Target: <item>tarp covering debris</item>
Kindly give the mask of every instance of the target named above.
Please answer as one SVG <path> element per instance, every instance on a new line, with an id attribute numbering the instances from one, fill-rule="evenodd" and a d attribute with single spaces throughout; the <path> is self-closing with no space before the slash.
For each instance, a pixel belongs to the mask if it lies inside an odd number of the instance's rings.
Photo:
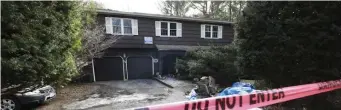
<path id="1" fill-rule="evenodd" d="M 195 91 L 196 88 L 192 89 L 188 96 L 185 97 L 188 98 L 190 100 L 196 100 L 197 98 L 197 93 Z"/>
<path id="2" fill-rule="evenodd" d="M 251 83 L 235 82 L 232 86 L 232 87 L 227 88 L 222 91 L 222 92 L 217 95 L 220 96 L 224 96 L 238 94 L 245 94 L 253 92 L 255 90 L 253 85 L 249 84 Z"/>

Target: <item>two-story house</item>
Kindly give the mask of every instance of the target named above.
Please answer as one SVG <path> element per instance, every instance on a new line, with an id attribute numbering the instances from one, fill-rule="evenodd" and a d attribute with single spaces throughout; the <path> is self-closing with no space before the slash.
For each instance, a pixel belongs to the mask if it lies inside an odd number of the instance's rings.
<path id="1" fill-rule="evenodd" d="M 105 33 L 107 37 L 120 37 L 112 46 L 111 48 L 107 49 L 103 58 L 97 58 L 93 60 L 93 73 L 95 81 L 116 80 L 122 80 L 146 78 L 150 78 L 158 74 L 164 75 L 176 72 L 174 68 L 177 56 L 178 57 L 184 56 L 186 51 L 192 50 L 199 47 L 206 48 L 210 45 L 223 45 L 230 44 L 233 39 L 233 32 L 232 23 L 226 21 L 202 19 L 185 17 L 178 17 L 152 14 L 129 12 L 125 12 L 109 10 L 98 10 L 98 14 L 97 19 L 100 24 L 105 25 Z"/>

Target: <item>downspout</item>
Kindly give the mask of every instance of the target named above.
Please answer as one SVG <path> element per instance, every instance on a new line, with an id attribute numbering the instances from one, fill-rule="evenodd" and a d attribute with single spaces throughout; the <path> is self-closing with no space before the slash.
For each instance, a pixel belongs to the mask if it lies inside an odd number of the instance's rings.
<path id="1" fill-rule="evenodd" d="M 92 67 L 93 77 L 93 81 L 96 82 L 95 73 L 94 64 L 94 60 L 92 58 Z"/>

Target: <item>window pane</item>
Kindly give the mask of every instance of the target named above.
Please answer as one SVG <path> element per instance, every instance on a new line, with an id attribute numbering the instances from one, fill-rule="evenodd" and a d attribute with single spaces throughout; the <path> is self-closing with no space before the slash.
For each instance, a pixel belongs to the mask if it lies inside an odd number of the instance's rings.
<path id="1" fill-rule="evenodd" d="M 124 27 L 124 34 L 132 34 L 132 28 L 130 27 Z"/>
<path id="2" fill-rule="evenodd" d="M 115 18 L 113 18 L 112 21 L 113 29 L 113 33 L 120 34 L 121 34 L 121 19 Z"/>
<path id="3" fill-rule="evenodd" d="M 123 19 L 124 33 L 125 34 L 132 34 L 132 27 L 131 20 L 129 19 Z"/>
<path id="4" fill-rule="evenodd" d="M 211 26 L 210 25 L 206 25 L 205 28 L 206 33 L 207 31 L 211 31 Z"/>
<path id="5" fill-rule="evenodd" d="M 112 21 L 112 25 L 119 26 L 121 25 L 121 20 L 116 18 L 113 18 Z"/>
<path id="6" fill-rule="evenodd" d="M 161 29 L 161 35 L 169 36 L 168 35 L 168 30 L 166 29 Z"/>
<path id="7" fill-rule="evenodd" d="M 212 38 L 217 38 L 218 37 L 218 33 L 217 32 L 213 32 L 212 34 Z"/>
<path id="8" fill-rule="evenodd" d="M 176 23 L 170 23 L 170 29 L 176 29 Z"/>
<path id="9" fill-rule="evenodd" d="M 218 31 L 218 26 L 213 26 L 212 29 L 213 27 L 213 31 Z"/>
<path id="10" fill-rule="evenodd" d="M 168 23 L 166 22 L 161 22 L 161 29 L 168 29 Z"/>
<path id="11" fill-rule="evenodd" d="M 208 32 L 205 32 L 205 36 L 206 38 L 210 38 L 211 37 L 210 34 L 212 33 Z"/>
<path id="12" fill-rule="evenodd" d="M 124 28 L 125 27 L 131 27 L 132 25 L 131 24 L 131 20 L 129 19 L 123 19 Z"/>
<path id="13" fill-rule="evenodd" d="M 176 30 L 170 30 L 170 36 L 176 36 Z"/>
<path id="14" fill-rule="evenodd" d="M 117 33 L 121 34 L 121 27 L 119 26 L 113 26 L 113 33 Z"/>

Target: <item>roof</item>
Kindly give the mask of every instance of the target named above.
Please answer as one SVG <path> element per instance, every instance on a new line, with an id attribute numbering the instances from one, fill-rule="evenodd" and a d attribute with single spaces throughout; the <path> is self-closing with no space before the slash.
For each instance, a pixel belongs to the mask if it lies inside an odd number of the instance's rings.
<path id="1" fill-rule="evenodd" d="M 185 17 L 170 16 L 166 15 L 156 14 L 143 13 L 133 12 L 126 12 L 113 10 L 107 9 L 99 9 L 96 11 L 100 14 L 115 15 L 119 15 L 132 16 L 136 17 L 153 18 L 158 18 L 165 19 L 176 20 L 191 21 L 204 22 L 211 23 L 228 24 L 232 24 L 234 23 L 226 21 L 220 20 L 204 19 L 199 18 Z"/>
<path id="2" fill-rule="evenodd" d="M 211 46 L 193 46 L 179 45 L 156 45 L 157 49 L 160 50 L 178 50 L 189 51 L 194 50 L 200 48 L 207 49 Z"/>

